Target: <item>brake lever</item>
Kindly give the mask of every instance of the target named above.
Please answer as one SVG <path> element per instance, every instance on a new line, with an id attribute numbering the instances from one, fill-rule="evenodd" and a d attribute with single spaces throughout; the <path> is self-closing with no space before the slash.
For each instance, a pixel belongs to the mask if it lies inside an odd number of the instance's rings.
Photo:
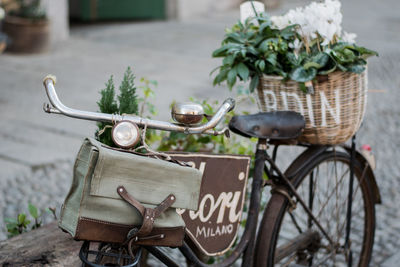
<path id="1" fill-rule="evenodd" d="M 230 130 L 228 129 L 226 129 L 224 133 L 224 135 L 228 138 L 230 138 Z"/>

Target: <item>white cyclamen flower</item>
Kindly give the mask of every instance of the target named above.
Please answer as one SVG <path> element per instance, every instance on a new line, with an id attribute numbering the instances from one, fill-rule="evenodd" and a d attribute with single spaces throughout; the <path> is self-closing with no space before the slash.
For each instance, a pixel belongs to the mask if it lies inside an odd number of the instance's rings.
<path id="1" fill-rule="evenodd" d="M 357 36 L 355 33 L 351 33 L 343 32 L 343 35 L 342 35 L 341 39 L 343 42 L 347 42 L 353 44 L 355 43 L 355 40 Z"/>
<path id="2" fill-rule="evenodd" d="M 304 15 L 303 9 L 301 8 L 297 8 L 294 10 L 290 10 L 284 17 L 288 20 L 289 24 L 297 24 L 302 25 L 306 23 L 306 19 Z"/>
<path id="3" fill-rule="evenodd" d="M 5 14 L 5 13 L 4 9 L 0 7 L 0 20 L 4 18 Z"/>
<path id="4" fill-rule="evenodd" d="M 302 48 L 303 42 L 299 41 L 301 40 L 295 39 L 293 42 L 288 44 L 289 47 L 293 49 L 294 49 L 295 55 L 296 55 L 299 53 L 301 46 Z"/>
<path id="5" fill-rule="evenodd" d="M 335 24 L 332 24 L 325 21 L 324 21 L 319 25 L 318 32 L 319 34 L 323 39 L 322 45 L 328 45 L 333 39 L 337 31 L 337 28 Z"/>
<path id="6" fill-rule="evenodd" d="M 283 17 L 282 21 L 287 21 L 291 24 L 300 24 L 299 34 L 308 42 L 312 41 L 319 36 L 323 38 L 323 45 L 327 45 L 334 40 L 335 36 L 341 36 L 341 31 L 342 15 L 340 12 L 341 3 L 337 0 L 325 0 L 325 2 L 320 3 L 314 2 L 303 8 L 298 8 L 291 10 L 285 15 Z M 276 24 L 278 27 L 282 24 L 278 20 Z"/>
<path id="7" fill-rule="evenodd" d="M 276 16 L 271 18 L 274 27 L 281 30 L 286 27 L 293 24 L 297 24 L 300 26 L 297 31 L 303 38 L 305 42 L 310 42 L 318 37 L 322 37 L 322 45 L 327 45 L 331 42 L 336 40 L 337 37 L 341 37 L 342 33 L 342 29 L 341 25 L 342 21 L 342 15 L 340 11 L 341 5 L 340 0 L 326 0 L 320 3 L 314 2 L 303 8 L 298 8 L 290 10 L 284 16 Z"/>
<path id="8" fill-rule="evenodd" d="M 284 16 L 272 16 L 271 19 L 274 27 L 280 30 L 281 30 L 289 26 L 289 23 L 286 17 Z"/>

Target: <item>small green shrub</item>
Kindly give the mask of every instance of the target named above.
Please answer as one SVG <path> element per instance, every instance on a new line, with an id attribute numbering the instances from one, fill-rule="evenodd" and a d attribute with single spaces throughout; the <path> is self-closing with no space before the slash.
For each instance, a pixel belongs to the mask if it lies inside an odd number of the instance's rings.
<path id="1" fill-rule="evenodd" d="M 29 213 L 32 218 L 30 221 L 25 213 L 21 213 L 17 215 L 17 218 L 5 218 L 6 226 L 9 238 L 34 229 L 41 227 L 42 223 L 41 219 L 45 212 L 43 210 L 40 214 L 37 207 L 30 203 L 28 203 L 28 209 Z M 55 208 L 48 208 L 44 210 L 49 213 L 53 214 L 54 218 L 57 219 L 55 211 Z"/>
<path id="2" fill-rule="evenodd" d="M 102 113 L 115 114 L 133 114 L 138 115 L 138 99 L 136 94 L 135 77 L 130 67 L 128 67 L 124 74 L 123 79 L 119 88 L 119 95 L 116 97 L 115 90 L 115 84 L 114 86 L 113 76 L 111 76 L 105 85 L 106 87 L 100 91 L 101 97 L 100 101 L 96 103 Z M 98 129 L 95 135 L 97 140 L 109 146 L 116 147 L 112 140 L 111 133 L 111 123 L 97 122 Z M 116 98 L 118 99 L 118 103 L 116 99 Z"/>

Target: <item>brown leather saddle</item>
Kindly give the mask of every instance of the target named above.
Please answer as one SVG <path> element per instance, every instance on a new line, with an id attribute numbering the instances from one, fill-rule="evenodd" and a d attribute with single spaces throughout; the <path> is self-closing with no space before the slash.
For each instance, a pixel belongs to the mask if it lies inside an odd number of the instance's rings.
<path id="1" fill-rule="evenodd" d="M 248 115 L 244 115 L 234 116 L 229 123 L 230 130 L 235 133 L 245 137 L 254 137 L 272 140 L 283 140 L 294 139 L 300 136 L 305 126 L 305 119 L 301 114 L 291 111 L 277 111 L 273 112 L 266 112 Z"/>

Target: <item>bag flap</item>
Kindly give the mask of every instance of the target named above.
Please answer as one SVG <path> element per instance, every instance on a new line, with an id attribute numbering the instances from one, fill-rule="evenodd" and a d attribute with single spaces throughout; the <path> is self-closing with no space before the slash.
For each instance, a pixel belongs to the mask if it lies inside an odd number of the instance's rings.
<path id="1" fill-rule="evenodd" d="M 116 190 L 118 186 L 124 186 L 129 193 L 137 200 L 142 203 L 157 205 L 163 201 L 169 194 L 173 194 L 176 198 L 176 202 L 171 207 L 178 208 L 197 210 L 198 206 L 202 175 L 200 171 L 193 168 L 181 166 L 177 164 L 166 161 L 110 149 L 96 140 L 90 138 L 89 141 L 99 150 L 99 155 L 97 163 L 95 167 L 91 182 L 90 195 L 117 199 L 121 199 Z"/>

